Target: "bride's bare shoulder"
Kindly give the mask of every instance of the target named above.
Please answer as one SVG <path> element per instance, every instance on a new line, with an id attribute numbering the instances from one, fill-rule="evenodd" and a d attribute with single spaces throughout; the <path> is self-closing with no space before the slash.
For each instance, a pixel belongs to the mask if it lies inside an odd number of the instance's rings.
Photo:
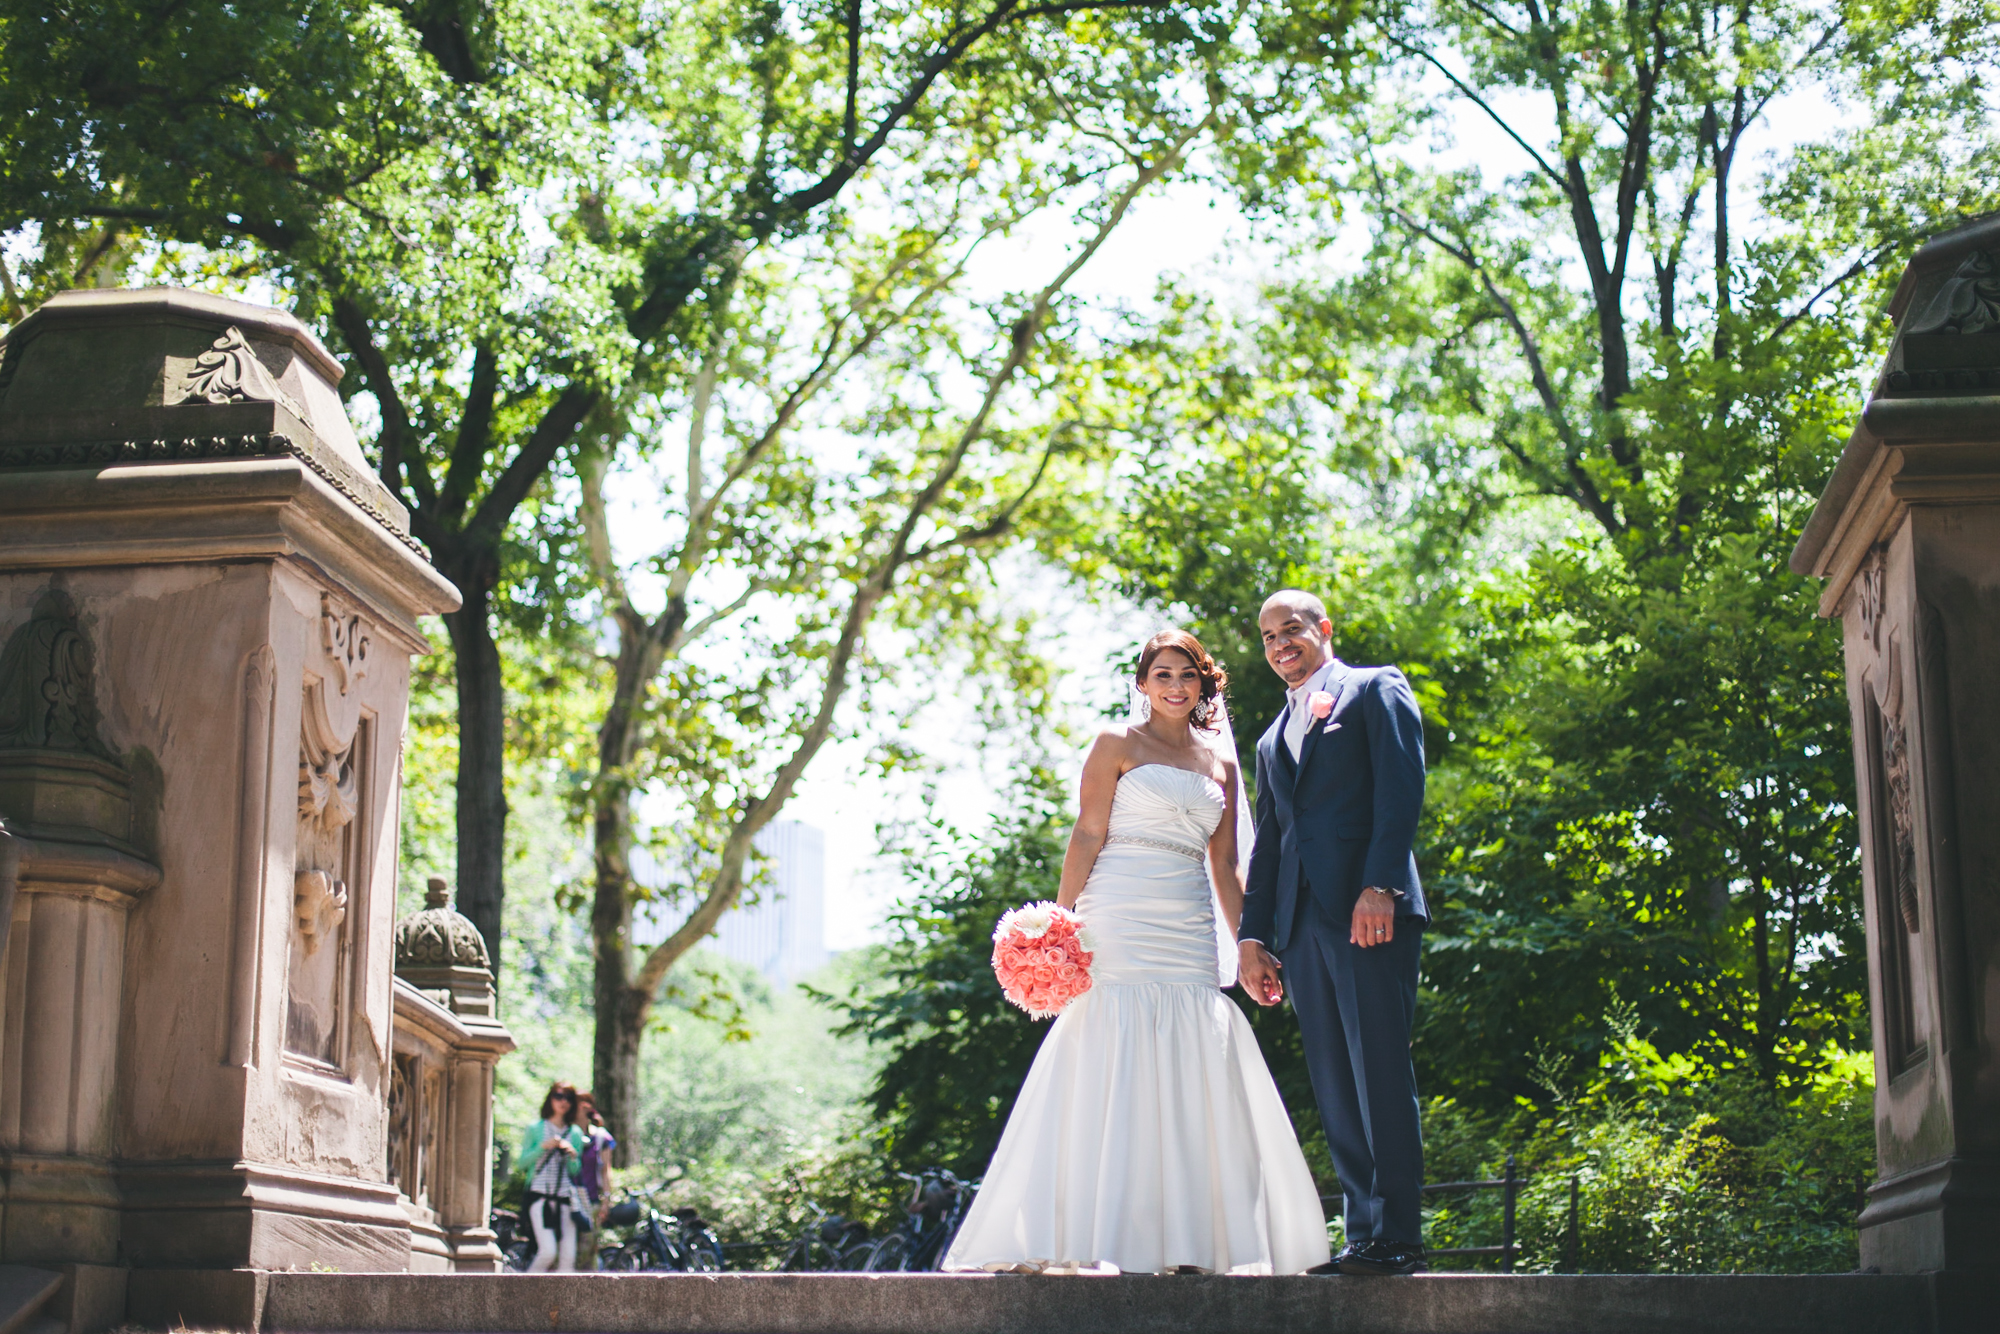
<path id="1" fill-rule="evenodd" d="M 1132 725 L 1115 723 L 1102 727 L 1091 747 L 1091 754 L 1122 757 L 1130 753 L 1135 743 L 1135 729 Z"/>

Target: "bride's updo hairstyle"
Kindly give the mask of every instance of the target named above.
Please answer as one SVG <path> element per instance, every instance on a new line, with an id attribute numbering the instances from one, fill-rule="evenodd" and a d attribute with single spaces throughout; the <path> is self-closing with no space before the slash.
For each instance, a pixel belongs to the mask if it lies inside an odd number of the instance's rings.
<path id="1" fill-rule="evenodd" d="M 1172 629 L 1159 632 L 1146 641 L 1139 656 L 1134 680 L 1142 684 L 1161 651 L 1178 650 L 1189 658 L 1199 674 L 1201 692 L 1200 699 L 1190 720 L 1193 725 L 1204 730 L 1216 730 L 1217 700 L 1227 685 L 1227 673 L 1212 657 L 1196 637 L 1184 630 Z"/>

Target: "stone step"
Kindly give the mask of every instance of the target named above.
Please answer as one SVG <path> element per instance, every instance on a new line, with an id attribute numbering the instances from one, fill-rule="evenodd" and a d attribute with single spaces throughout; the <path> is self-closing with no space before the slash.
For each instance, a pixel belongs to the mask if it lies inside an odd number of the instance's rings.
<path id="1" fill-rule="evenodd" d="M 1434 1275 L 1412 1278 L 1085 1277 L 952 1275 L 605 1275 L 238 1273 L 239 1292 L 253 1303 L 228 1324 L 283 1334 L 349 1330 L 355 1334 L 644 1334 L 1114 1334 L 1730 1334 L 1948 1334 L 1991 1329 L 2000 1289 L 1993 1280 L 1934 1275 L 1728 1276 L 1548 1276 Z"/>
<path id="2" fill-rule="evenodd" d="M 0 1334 L 34 1334 L 37 1323 L 45 1320 L 44 1311 L 58 1294 L 63 1286 L 63 1276 L 60 1272 L 20 1265 L 0 1265 Z"/>

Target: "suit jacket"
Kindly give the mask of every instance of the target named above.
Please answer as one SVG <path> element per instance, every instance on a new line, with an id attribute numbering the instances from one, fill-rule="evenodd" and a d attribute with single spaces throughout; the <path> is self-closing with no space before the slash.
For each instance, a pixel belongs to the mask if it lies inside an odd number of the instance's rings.
<path id="1" fill-rule="evenodd" d="M 1346 923 L 1364 886 L 1401 890 L 1397 915 L 1429 919 L 1412 847 L 1426 783 L 1421 716 L 1405 676 L 1395 667 L 1357 668 L 1336 661 L 1327 688 L 1336 700 L 1327 720 L 1309 722 L 1296 763 L 1283 739 L 1285 714 L 1281 712 L 1257 743 L 1256 825 L 1239 938 L 1260 941 L 1275 953 L 1286 948 L 1307 903 L 1317 903 L 1335 923 Z"/>

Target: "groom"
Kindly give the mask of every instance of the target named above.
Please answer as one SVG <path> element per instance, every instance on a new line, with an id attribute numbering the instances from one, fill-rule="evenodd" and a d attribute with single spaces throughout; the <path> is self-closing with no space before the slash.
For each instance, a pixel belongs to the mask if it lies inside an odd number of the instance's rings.
<path id="1" fill-rule="evenodd" d="M 1344 1192 L 1347 1246 L 1330 1265 L 1340 1273 L 1407 1274 L 1425 1270 L 1420 1228 L 1422 1149 L 1411 1043 L 1421 938 L 1428 917 L 1412 849 L 1425 783 L 1421 717 L 1406 678 L 1395 667 L 1361 668 L 1345 665 L 1330 651 L 1331 622 L 1317 596 L 1287 589 L 1269 597 L 1258 618 L 1266 659 L 1287 685 L 1287 707 L 1258 741 L 1255 837 L 1241 919 L 1239 977 L 1247 992 L 1265 1007 L 1281 1001 L 1280 968 L 1288 981 L 1326 1137 Z"/>

